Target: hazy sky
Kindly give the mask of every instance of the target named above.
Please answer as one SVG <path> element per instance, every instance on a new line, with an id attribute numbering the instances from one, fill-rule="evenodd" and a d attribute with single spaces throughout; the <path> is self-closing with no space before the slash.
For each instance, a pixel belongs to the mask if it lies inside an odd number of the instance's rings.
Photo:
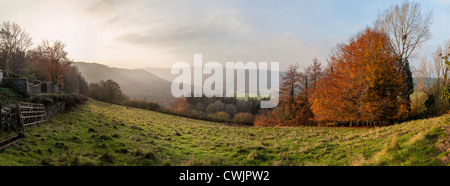
<path id="1" fill-rule="evenodd" d="M 379 11 L 402 2 L 393 0 L 294 0 L 241 0 L 176 0 L 133 0 L 129 1 L 105 0 L 0 0 L 0 21 L 13 21 L 19 24 L 32 36 L 35 44 L 44 39 L 54 40 L 58 39 L 66 43 L 69 56 L 75 61 L 96 62 L 116 67 L 133 68 L 156 67 L 171 67 L 176 61 L 184 61 L 192 63 L 194 53 L 203 53 L 204 63 L 211 61 L 225 62 L 230 61 L 280 62 L 283 71 L 289 64 L 297 62 L 303 67 L 309 64 L 314 57 L 319 58 L 324 64 L 331 50 L 338 43 L 346 41 L 352 36 L 366 27 L 372 25 Z M 420 50 L 419 56 L 432 53 L 438 45 L 450 39 L 450 0 L 429 0 L 420 2 L 424 11 L 433 11 L 432 39 Z M 411 63 L 417 65 L 417 61 Z"/>

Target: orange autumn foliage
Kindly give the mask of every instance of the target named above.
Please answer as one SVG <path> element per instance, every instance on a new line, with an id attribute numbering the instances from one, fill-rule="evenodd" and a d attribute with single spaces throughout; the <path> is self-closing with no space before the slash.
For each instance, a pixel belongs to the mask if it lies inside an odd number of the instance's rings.
<path id="1" fill-rule="evenodd" d="M 267 110 L 261 110 L 255 117 L 254 121 L 254 125 L 257 126 L 273 127 L 280 126 L 280 121 L 278 117 L 279 115 L 277 112 L 277 108 L 271 110 L 265 109 Z"/>
<path id="2" fill-rule="evenodd" d="M 172 112 L 183 115 L 188 113 L 189 111 L 189 104 L 186 99 L 187 98 L 181 97 L 174 100 L 171 106 Z"/>
<path id="3" fill-rule="evenodd" d="M 311 125 L 313 116 L 311 111 L 309 108 L 310 106 L 307 97 L 306 91 L 308 88 L 308 81 L 304 74 L 298 72 L 298 64 L 294 65 L 291 65 L 286 72 L 286 74 L 283 78 L 283 81 L 280 87 L 280 97 L 278 107 L 274 109 L 261 111 L 255 118 L 254 124 L 257 126 L 300 126 Z"/>
<path id="4" fill-rule="evenodd" d="M 36 49 L 30 52 L 34 63 L 37 68 L 38 76 L 59 85 L 61 89 L 64 88 L 64 83 L 63 76 L 67 71 L 71 70 L 72 66 L 71 65 L 72 61 L 68 59 L 67 54 L 65 50 L 65 44 L 60 41 L 51 42 L 47 41 L 43 41 Z"/>
<path id="5" fill-rule="evenodd" d="M 328 66 L 323 77 L 319 81 L 318 86 L 313 96 L 311 109 L 315 116 L 315 120 L 319 122 L 362 122 L 385 121 L 397 119 L 403 115 L 407 110 L 405 105 L 405 101 L 400 98 L 401 92 L 401 87 L 404 87 L 403 82 L 404 76 L 398 61 L 389 44 L 389 38 L 384 34 L 369 28 L 350 40 L 348 44 L 338 46 L 337 50 L 331 58 Z"/>

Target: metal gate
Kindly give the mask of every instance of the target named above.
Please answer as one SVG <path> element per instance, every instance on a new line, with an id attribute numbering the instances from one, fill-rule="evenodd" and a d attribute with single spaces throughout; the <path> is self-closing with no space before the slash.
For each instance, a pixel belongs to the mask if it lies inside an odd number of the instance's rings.
<path id="1" fill-rule="evenodd" d="M 44 105 L 31 103 L 20 102 L 18 106 L 19 118 L 22 125 L 22 130 L 24 130 L 17 135 L 17 136 L 6 139 L 7 140 L 0 141 L 0 149 L 4 148 L 23 139 L 24 138 L 25 128 L 27 126 L 38 124 L 43 122 L 47 122 L 47 115 L 46 110 Z M 0 113 L 0 123 L 1 121 L 1 115 Z M 1 111 L 1 107 L 0 105 L 0 109 Z"/>
<path id="2" fill-rule="evenodd" d="M 20 121 L 22 124 L 24 130 L 26 126 L 33 125 L 44 122 L 47 122 L 47 115 L 45 107 L 43 104 L 39 104 L 31 103 L 20 102 L 19 105 L 19 113 Z"/>

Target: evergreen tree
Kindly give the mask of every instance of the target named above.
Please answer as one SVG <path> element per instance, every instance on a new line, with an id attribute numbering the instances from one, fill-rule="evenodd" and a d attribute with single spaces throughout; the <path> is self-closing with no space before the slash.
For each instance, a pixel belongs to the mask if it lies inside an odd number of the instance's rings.
<path id="1" fill-rule="evenodd" d="M 411 68 L 410 67 L 409 60 L 405 60 L 402 67 L 404 72 L 405 77 L 404 81 L 405 80 L 404 84 L 405 86 L 403 92 L 403 100 L 405 100 L 407 105 L 408 110 L 410 110 L 410 105 L 411 101 L 410 96 L 414 91 L 414 85 Z"/>

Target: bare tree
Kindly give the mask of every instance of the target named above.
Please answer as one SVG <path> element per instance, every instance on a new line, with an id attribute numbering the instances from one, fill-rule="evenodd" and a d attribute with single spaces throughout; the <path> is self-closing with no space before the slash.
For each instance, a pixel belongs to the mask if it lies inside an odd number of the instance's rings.
<path id="1" fill-rule="evenodd" d="M 437 84 L 438 88 L 440 88 L 446 85 L 448 80 L 449 72 L 450 74 L 449 69 L 445 62 L 448 57 L 450 54 L 450 41 L 448 41 L 443 49 L 441 46 L 438 46 L 434 54 L 433 55 L 434 66 L 433 71 L 434 74 L 437 79 Z"/>
<path id="2" fill-rule="evenodd" d="M 17 72 L 19 65 L 20 67 L 19 63 L 24 64 L 25 62 L 25 54 L 27 50 L 32 44 L 32 40 L 28 33 L 25 32 L 18 24 L 7 21 L 0 24 L 0 55 L 3 60 L 2 64 L 4 72 L 6 77 L 9 77 L 12 72 Z"/>
<path id="3" fill-rule="evenodd" d="M 432 22 L 432 13 L 428 12 L 424 14 L 422 13 L 420 4 L 412 2 L 405 1 L 400 5 L 395 5 L 384 11 L 379 13 L 377 21 L 375 23 L 375 28 L 388 34 L 391 40 L 390 41 L 395 53 L 400 57 L 403 62 L 409 59 L 416 49 L 422 46 L 423 43 L 430 39 L 431 35 L 430 26 Z"/>
<path id="4" fill-rule="evenodd" d="M 390 44 L 394 52 L 398 57 L 398 66 L 404 73 L 405 80 L 404 81 L 405 86 L 403 88 L 401 96 L 403 98 L 410 104 L 410 96 L 414 90 L 414 84 L 411 69 L 409 63 L 409 58 L 413 56 L 416 49 L 421 47 L 423 43 L 430 39 L 431 35 L 430 27 L 432 20 L 432 13 L 430 12 L 422 13 L 420 4 L 412 2 L 405 1 L 400 5 L 395 5 L 386 10 L 379 13 L 378 18 L 375 23 L 375 29 L 388 35 L 390 39 Z"/>
<path id="5" fill-rule="evenodd" d="M 428 61 L 428 59 L 425 55 L 422 59 L 418 69 L 415 72 L 416 77 L 418 82 L 417 85 L 417 89 L 423 91 L 429 95 L 431 94 L 432 86 L 433 85 L 432 76 L 433 76 L 432 69 L 430 66 L 431 65 Z"/>
<path id="6" fill-rule="evenodd" d="M 434 75 L 437 79 L 436 84 L 437 82 L 437 87 L 440 87 L 441 80 L 442 70 L 445 66 L 445 64 L 442 64 L 441 61 L 441 53 L 442 49 L 441 46 L 438 46 L 435 52 L 432 57 L 433 57 L 434 64 L 433 67 L 434 67 L 433 70 Z"/>

